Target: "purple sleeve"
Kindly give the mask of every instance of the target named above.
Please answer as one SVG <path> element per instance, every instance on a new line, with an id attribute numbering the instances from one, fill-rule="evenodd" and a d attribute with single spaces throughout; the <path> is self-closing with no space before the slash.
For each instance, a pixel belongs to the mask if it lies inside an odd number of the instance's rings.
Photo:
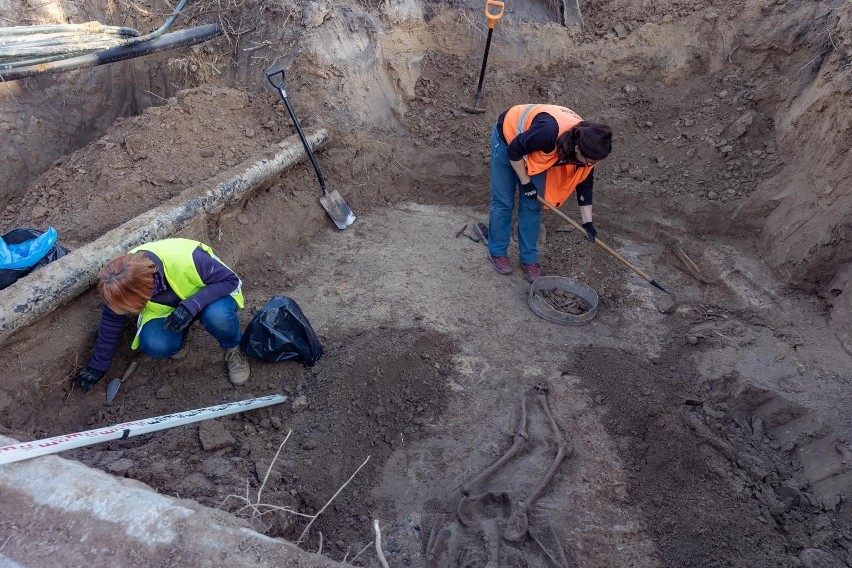
<path id="1" fill-rule="evenodd" d="M 550 152 L 554 150 L 559 132 L 558 124 L 555 118 L 548 113 L 542 112 L 534 117 L 530 127 L 513 139 L 507 150 L 509 161 L 519 161 L 525 156 L 537 151 Z"/>
<path id="2" fill-rule="evenodd" d="M 108 306 L 104 305 L 99 326 L 97 339 L 92 357 L 88 365 L 94 369 L 105 372 L 111 367 L 115 349 L 126 322 L 126 317 L 115 313 Z"/>
<path id="3" fill-rule="evenodd" d="M 199 247 L 194 250 L 193 259 L 196 268 L 205 286 L 194 295 L 180 303 L 187 308 L 194 317 L 209 304 L 234 292 L 241 283 L 239 278 L 233 271 Z"/>

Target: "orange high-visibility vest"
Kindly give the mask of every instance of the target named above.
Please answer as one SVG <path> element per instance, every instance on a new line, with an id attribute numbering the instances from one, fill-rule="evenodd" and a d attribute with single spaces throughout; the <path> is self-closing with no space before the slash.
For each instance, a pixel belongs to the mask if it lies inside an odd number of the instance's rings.
<path id="1" fill-rule="evenodd" d="M 557 207 L 561 206 L 574 191 L 578 185 L 588 177 L 594 166 L 586 167 L 569 164 L 554 166 L 559 158 L 554 139 L 554 150 L 550 152 L 536 151 L 524 156 L 526 171 L 529 177 L 546 171 L 544 198 Z M 511 107 L 506 113 L 503 123 L 503 133 L 508 145 L 519 134 L 527 130 L 538 113 L 545 112 L 557 120 L 559 136 L 575 127 L 583 119 L 571 109 L 555 105 L 539 104 L 524 104 Z"/>

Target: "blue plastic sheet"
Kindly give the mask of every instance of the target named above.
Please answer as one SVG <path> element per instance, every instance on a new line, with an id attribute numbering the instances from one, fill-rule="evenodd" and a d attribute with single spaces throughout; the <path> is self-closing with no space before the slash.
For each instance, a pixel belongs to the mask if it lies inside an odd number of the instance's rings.
<path id="1" fill-rule="evenodd" d="M 11 244 L 0 238 L 0 270 L 9 269 L 22 269 L 32 267 L 44 258 L 53 248 L 56 244 L 58 237 L 56 230 L 50 227 L 47 231 L 35 238 L 16 244 Z"/>
<path id="2" fill-rule="evenodd" d="M 47 232 L 27 227 L 12 230 L 0 236 L 0 290 L 7 288 L 23 277 L 67 255 L 69 251 L 57 243 L 57 232 L 51 227 Z"/>

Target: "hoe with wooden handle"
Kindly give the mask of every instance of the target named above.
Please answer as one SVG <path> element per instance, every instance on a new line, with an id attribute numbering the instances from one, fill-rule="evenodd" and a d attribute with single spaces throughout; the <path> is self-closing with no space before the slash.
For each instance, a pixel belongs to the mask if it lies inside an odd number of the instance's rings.
<path id="1" fill-rule="evenodd" d="M 675 296 L 663 288 L 657 281 L 653 279 L 627 260 L 617 252 L 599 239 L 595 239 L 594 243 L 608 253 L 620 263 L 633 271 L 653 286 L 667 295 L 670 301 L 664 307 L 661 303 L 660 310 L 666 313 L 674 306 Z M 552 204 L 540 196 L 537 196 L 537 200 L 562 218 L 583 235 L 588 235 L 583 227 L 567 215 L 558 209 Z"/>

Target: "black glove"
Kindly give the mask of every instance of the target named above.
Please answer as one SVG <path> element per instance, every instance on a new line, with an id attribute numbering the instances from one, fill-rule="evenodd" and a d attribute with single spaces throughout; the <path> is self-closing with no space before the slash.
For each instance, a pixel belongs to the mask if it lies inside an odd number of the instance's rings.
<path id="1" fill-rule="evenodd" d="M 582 226 L 586 231 L 588 240 L 595 243 L 597 232 L 592 222 L 587 222 L 582 224 Z"/>
<path id="2" fill-rule="evenodd" d="M 536 200 L 537 196 L 537 191 L 536 187 L 532 181 L 525 184 L 521 184 L 520 187 L 521 191 L 525 197 L 530 198 L 528 199 Z"/>
<path id="3" fill-rule="evenodd" d="M 168 330 L 177 332 L 181 332 L 191 324 L 193 317 L 190 311 L 184 305 L 179 305 L 165 320 L 163 327 Z"/>
<path id="4" fill-rule="evenodd" d="M 83 393 L 87 392 L 98 382 L 102 379 L 105 374 L 105 371 L 100 371 L 88 366 L 83 370 L 82 370 L 78 376 L 77 380 Z"/>

